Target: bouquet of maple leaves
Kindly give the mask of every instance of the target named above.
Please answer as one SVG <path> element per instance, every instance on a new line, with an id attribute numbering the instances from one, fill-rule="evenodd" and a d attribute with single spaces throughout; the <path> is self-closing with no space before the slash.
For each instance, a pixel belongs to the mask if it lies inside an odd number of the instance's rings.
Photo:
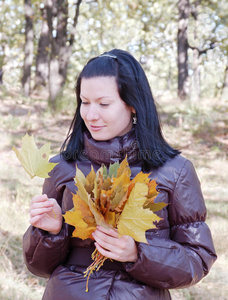
<path id="1" fill-rule="evenodd" d="M 83 173 L 76 167 L 75 183 L 78 189 L 76 194 L 73 194 L 73 202 L 74 206 L 72 210 L 66 212 L 64 215 L 65 222 L 75 227 L 72 236 L 84 239 L 90 238 L 93 239 L 92 234 L 98 225 L 108 228 L 113 228 L 118 230 L 119 236 L 126 235 L 131 236 L 135 241 L 147 243 L 145 235 L 146 230 L 156 227 L 154 223 L 162 219 L 153 213 L 164 208 L 168 204 L 162 203 L 155 203 L 154 200 L 158 193 L 156 189 L 157 184 L 155 180 L 150 180 L 149 175 L 142 172 L 138 173 L 131 181 L 131 172 L 126 158 L 120 163 L 111 164 L 108 171 L 104 164 L 96 173 L 91 165 L 91 172 L 85 177 Z M 49 178 L 48 174 L 57 165 L 48 161 L 50 153 L 50 144 L 46 144 L 38 150 L 33 137 L 26 134 L 22 139 L 22 147 L 21 152 L 13 146 L 13 150 L 27 173 L 32 178 L 36 176 L 43 178 Z M 107 258 L 95 250 L 92 255 L 93 263 L 89 266 L 85 272 L 85 276 L 87 276 L 86 291 L 88 291 L 88 283 L 89 277 L 94 270 L 99 270 Z"/>
<path id="2" fill-rule="evenodd" d="M 126 235 L 131 236 L 135 241 L 147 243 L 145 233 L 146 229 L 156 228 L 153 222 L 161 220 L 154 212 L 166 207 L 166 203 L 155 203 L 154 200 L 158 193 L 156 189 L 156 184 L 155 180 L 150 180 L 149 175 L 142 172 L 138 173 L 131 181 L 131 172 L 126 158 L 120 163 L 111 164 L 108 172 L 106 166 L 102 165 L 100 169 L 95 173 L 93 167 L 91 167 L 91 172 L 85 177 L 83 173 L 76 167 L 75 183 L 78 189 L 76 194 L 73 194 L 73 202 L 74 206 L 72 210 L 66 212 L 64 215 L 65 222 L 75 227 L 72 236 L 84 239 L 90 238 L 93 239 L 92 234 L 98 225 L 108 228 L 113 228 L 118 230 L 119 236 Z M 86 291 L 88 291 L 88 281 L 89 277 L 94 270 L 99 270 L 107 258 L 102 255 L 95 249 L 92 255 L 93 263 L 89 266 L 85 272 L 85 276 L 87 276 L 87 282 Z"/>

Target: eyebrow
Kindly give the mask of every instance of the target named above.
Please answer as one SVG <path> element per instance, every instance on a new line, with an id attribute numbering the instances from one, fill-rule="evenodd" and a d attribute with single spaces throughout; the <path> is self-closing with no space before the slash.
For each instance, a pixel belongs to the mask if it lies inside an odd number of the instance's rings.
<path id="1" fill-rule="evenodd" d="M 95 99 L 95 101 L 98 101 L 104 99 L 104 98 L 113 99 L 112 97 L 108 96 L 102 96 L 100 97 Z M 79 96 L 85 99 L 85 100 L 89 100 L 89 99 L 82 95 Z"/>

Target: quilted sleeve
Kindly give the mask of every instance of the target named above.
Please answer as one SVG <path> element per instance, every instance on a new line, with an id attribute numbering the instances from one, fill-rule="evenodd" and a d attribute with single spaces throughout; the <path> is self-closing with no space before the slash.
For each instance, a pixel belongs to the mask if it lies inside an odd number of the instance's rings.
<path id="1" fill-rule="evenodd" d="M 71 234 L 69 225 L 63 222 L 62 228 L 59 234 L 55 235 L 50 234 L 47 232 L 38 228 L 31 226 L 29 227 L 23 237 L 23 249 L 24 259 L 27 267 L 29 271 L 38 276 L 43 277 L 49 277 L 52 272 L 54 271 L 57 266 L 64 262 L 68 254 L 70 238 Z M 49 178 L 44 181 L 43 192 L 50 198 L 55 198 L 60 205 L 64 194 L 64 188 L 57 191 L 54 185 L 52 178 Z"/>
<path id="2" fill-rule="evenodd" d="M 202 195 L 199 181 L 194 168 L 190 161 L 186 161 L 181 171 L 177 180 L 173 191 L 169 199 L 168 211 L 170 227 L 170 239 L 168 239 L 149 234 L 147 236 L 149 244 L 142 243 L 138 243 L 138 260 L 134 263 L 124 263 L 126 271 L 131 274 L 134 278 L 151 286 L 164 289 L 179 288 L 187 287 L 200 281 L 209 271 L 216 259 L 215 249 L 214 248 L 210 230 L 205 222 L 206 214 L 206 208 Z"/>

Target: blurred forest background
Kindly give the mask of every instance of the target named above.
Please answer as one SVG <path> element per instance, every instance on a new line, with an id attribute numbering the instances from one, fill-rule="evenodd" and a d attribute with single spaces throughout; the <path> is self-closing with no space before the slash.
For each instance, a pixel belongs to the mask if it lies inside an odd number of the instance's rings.
<path id="1" fill-rule="evenodd" d="M 20 147 L 22 138 L 26 132 L 33 134 L 39 146 L 50 141 L 54 156 L 57 153 L 67 133 L 76 105 L 74 93 L 75 79 L 84 65 L 89 59 L 113 48 L 121 48 L 130 52 L 140 61 L 149 79 L 161 117 L 165 138 L 175 147 L 181 150 L 184 156 L 193 161 L 200 179 L 208 211 L 207 223 L 210 226 L 219 258 L 213 267 L 210 274 L 196 286 L 181 290 L 172 290 L 173 300 L 228 299 L 228 238 L 227 234 L 228 222 L 228 164 L 227 159 L 228 143 L 228 0 L 161 0 L 155 1 L 137 0 L 23 0 L 0 0 L 0 151 L 0 189 L 1 193 L 0 204 L 1 211 L 0 224 L 0 299 L 40 300 L 47 281 L 29 274 L 24 264 L 22 254 L 22 236 L 29 224 L 28 219 L 29 201 L 35 195 L 41 193 L 43 181 L 36 178 L 30 181 L 11 150 L 12 146 Z"/>

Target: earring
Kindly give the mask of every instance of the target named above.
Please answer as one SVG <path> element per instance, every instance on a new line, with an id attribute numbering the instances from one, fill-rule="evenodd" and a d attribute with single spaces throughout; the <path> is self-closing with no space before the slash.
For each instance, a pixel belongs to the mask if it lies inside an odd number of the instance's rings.
<path id="1" fill-rule="evenodd" d="M 136 114 L 134 114 L 132 119 L 133 121 L 133 125 L 136 125 L 137 123 L 137 119 Z"/>

